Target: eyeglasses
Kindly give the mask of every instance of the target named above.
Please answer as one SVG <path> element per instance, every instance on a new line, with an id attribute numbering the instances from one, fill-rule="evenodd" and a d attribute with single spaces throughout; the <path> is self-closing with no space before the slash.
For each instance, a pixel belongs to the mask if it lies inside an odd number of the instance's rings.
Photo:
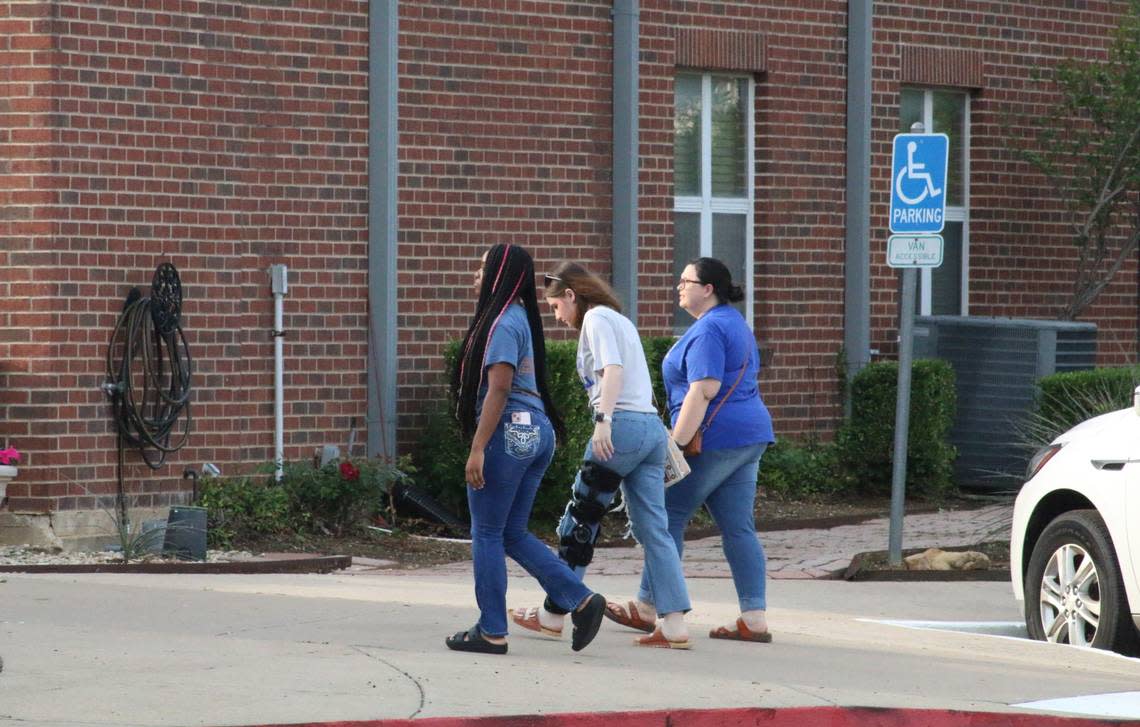
<path id="1" fill-rule="evenodd" d="M 558 276 L 548 274 L 544 276 L 544 285 L 549 285 L 553 282 L 562 282 L 562 278 Z"/>
<path id="2" fill-rule="evenodd" d="M 677 287 L 682 288 L 688 284 L 705 285 L 697 280 L 686 279 L 682 277 L 679 280 Z"/>

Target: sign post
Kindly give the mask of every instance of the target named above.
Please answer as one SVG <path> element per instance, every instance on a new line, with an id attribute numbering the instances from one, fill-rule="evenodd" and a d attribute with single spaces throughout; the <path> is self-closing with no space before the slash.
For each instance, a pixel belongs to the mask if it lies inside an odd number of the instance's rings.
<path id="1" fill-rule="evenodd" d="M 887 263 L 890 267 L 902 269 L 898 375 L 888 551 L 889 563 L 896 566 L 902 563 L 902 529 L 904 512 L 913 339 L 912 333 L 916 291 L 916 272 L 918 268 L 941 266 L 943 258 L 943 240 L 940 234 L 944 226 L 946 177 L 949 141 L 945 134 L 897 134 L 894 138 L 891 181 L 890 230 L 893 234 L 888 241 Z"/>

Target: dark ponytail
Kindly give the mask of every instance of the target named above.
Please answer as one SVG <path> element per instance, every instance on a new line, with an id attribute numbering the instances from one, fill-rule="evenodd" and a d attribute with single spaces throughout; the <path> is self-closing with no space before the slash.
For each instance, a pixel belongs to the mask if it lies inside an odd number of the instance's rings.
<path id="1" fill-rule="evenodd" d="M 452 398 L 456 403 L 456 418 L 465 437 L 470 440 L 477 426 L 475 411 L 480 388 L 483 382 L 486 347 L 493 330 L 510 305 L 518 298 L 524 305 L 532 338 L 536 381 L 546 414 L 560 439 L 564 439 L 565 427 L 549 393 L 545 357 L 545 339 L 537 299 L 533 259 L 524 249 L 516 245 L 498 244 L 491 248 L 486 257 L 476 310 L 460 348 L 451 383 Z"/>
<path id="2" fill-rule="evenodd" d="M 687 263 L 695 268 L 699 282 L 704 285 L 712 285 L 719 303 L 735 303 L 743 300 L 745 296 L 741 286 L 733 283 L 730 271 L 722 261 L 711 257 L 699 257 L 691 260 Z"/>

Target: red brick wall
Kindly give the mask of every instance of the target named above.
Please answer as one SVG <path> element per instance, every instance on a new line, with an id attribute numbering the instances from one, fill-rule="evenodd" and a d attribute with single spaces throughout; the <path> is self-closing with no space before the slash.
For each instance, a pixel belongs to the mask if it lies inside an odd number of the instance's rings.
<path id="1" fill-rule="evenodd" d="M 970 268 L 969 311 L 971 315 L 1055 319 L 1064 307 L 1071 291 L 1076 252 L 1068 240 L 1068 219 L 1047 181 L 1014 153 L 1014 146 L 1032 138 L 1019 116 L 1046 115 L 1058 99 L 1047 80 L 1048 71 L 1059 58 L 1103 59 L 1126 2 L 1089 1 L 1070 8 L 1045 0 L 1007 4 L 973 3 L 954 10 L 915 2 L 876 2 L 874 114 L 875 118 L 872 243 L 873 287 L 881 293 L 873 297 L 873 326 L 878 347 L 893 351 L 897 325 L 896 274 L 883 264 L 889 202 L 890 137 L 897 132 L 899 76 L 902 44 L 965 48 L 983 55 L 984 86 L 971 95 Z M 1138 266 L 1135 254 L 1110 286 L 1079 320 L 1097 322 L 1100 365 L 1137 363 Z"/>
<path id="2" fill-rule="evenodd" d="M 426 400 L 442 398 L 442 344 L 463 334 L 474 307 L 472 277 L 481 254 L 495 242 L 522 244 L 534 254 L 540 272 L 561 258 L 576 258 L 603 272 L 609 270 L 611 255 L 612 26 L 609 2 L 508 2 L 400 2 L 400 142 L 399 249 L 400 260 L 399 415 L 402 442 L 412 444 Z M 570 335 L 548 316 L 546 320 L 552 339 Z"/>
<path id="3" fill-rule="evenodd" d="M 21 144 L 6 151 L 3 190 L 23 206 L 6 213 L 3 252 L 7 257 L 1 311 L 0 389 L 8 406 L 2 430 L 19 449 L 30 452 L 27 471 L 9 487 L 11 510 L 92 508 L 95 496 L 114 492 L 115 438 L 101 384 L 108 338 L 129 287 L 148 286 L 157 263 L 170 261 L 180 270 L 184 287 L 183 323 L 194 359 L 193 435 L 188 446 L 155 474 L 129 454 L 126 482 L 138 506 L 167 504 L 184 468 L 211 461 L 229 473 L 272 459 L 272 303 L 267 267 L 284 262 L 292 274 L 286 321 L 288 457 L 307 456 L 320 441 L 345 442 L 351 416 L 363 422 L 364 401 L 367 205 L 367 3 L 362 0 L 313 0 L 276 8 L 243 2 L 156 1 L 137 3 L 85 0 L 0 4 L 4 46 L 17 62 L 3 103 L 25 112 L 1 131 Z M 38 177 L 12 167 L 35 157 Z"/>
<path id="4" fill-rule="evenodd" d="M 352 416 L 362 429 L 365 403 L 367 199 L 367 1 L 311 0 L 275 7 L 233 1 L 141 0 L 128 11 L 112 0 L 0 2 L 0 264 L 0 435 L 31 454 L 28 472 L 10 486 L 11 509 L 91 507 L 91 495 L 114 492 L 114 437 L 101 384 L 108 337 L 128 288 L 147 284 L 157 263 L 171 260 L 184 275 L 185 325 L 196 364 L 195 433 L 189 446 L 155 475 L 131 458 L 127 482 L 142 504 L 164 504 L 178 490 L 181 469 L 211 460 L 228 473 L 272 457 L 272 306 L 266 267 L 285 262 L 292 272 L 287 307 L 287 457 L 307 456 L 320 442 L 344 443 Z M 400 3 L 399 94 L 399 423 L 405 452 L 415 441 L 427 402 L 441 397 L 442 346 L 461 334 L 473 307 L 471 276 L 480 252 L 500 240 L 527 245 L 541 269 L 563 257 L 578 258 L 605 274 L 611 265 L 612 20 L 610 0 L 404 0 Z M 829 436 L 838 415 L 837 358 L 843 339 L 846 3 L 839 0 L 641 0 L 640 322 L 644 333 L 668 332 L 672 313 L 672 121 L 677 32 L 707 30 L 758 38 L 714 52 L 718 66 L 739 49 L 742 67 L 754 68 L 761 50 L 764 72 L 756 76 L 755 321 L 769 364 L 761 384 L 782 436 Z M 1119 2 L 1090 2 L 1081 10 L 1055 9 L 1055 3 L 971 3 L 962 10 L 886 0 L 876 4 L 872 222 L 873 346 L 893 351 L 896 322 L 895 274 L 884 266 L 890 138 L 897 129 L 901 45 L 958 46 L 983 54 L 984 86 L 972 97 L 971 313 L 1049 318 L 1059 309 L 1071 254 L 1055 200 L 1009 149 L 1006 113 L 1044 110 L 1053 99 L 1029 74 L 1055 56 L 1101 57 Z M 1100 323 L 1103 362 L 1135 360 L 1137 269 L 1134 261 L 1085 318 Z M 547 318 L 552 338 L 572 335 Z"/>
<path id="5" fill-rule="evenodd" d="M 664 284 L 671 287 L 673 78 L 677 70 L 667 38 L 677 29 L 702 28 L 765 37 L 766 73 L 757 77 L 755 97 L 755 330 L 767 361 L 760 387 L 782 435 L 827 436 L 839 414 L 837 359 L 843 338 L 845 76 L 846 2 L 781 2 L 642 2 L 641 7 L 643 64 L 642 127 L 643 156 L 660 162 L 661 174 L 656 196 L 642 199 L 642 244 L 646 246 L 646 215 L 662 220 L 659 236 L 648 242 L 662 251 Z M 671 312 L 676 293 L 669 287 L 664 291 L 662 308 Z M 651 98 L 644 90 L 650 84 L 661 92 Z M 739 68 L 751 67 L 743 50 Z"/>

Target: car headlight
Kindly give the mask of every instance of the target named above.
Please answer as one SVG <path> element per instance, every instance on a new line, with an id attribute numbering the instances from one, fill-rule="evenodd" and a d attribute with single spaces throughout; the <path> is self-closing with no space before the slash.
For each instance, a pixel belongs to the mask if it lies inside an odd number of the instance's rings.
<path id="1" fill-rule="evenodd" d="M 1036 452 L 1029 462 L 1026 473 L 1026 481 L 1031 480 L 1045 465 L 1055 454 L 1061 450 L 1063 444 L 1051 444 L 1042 448 Z"/>

